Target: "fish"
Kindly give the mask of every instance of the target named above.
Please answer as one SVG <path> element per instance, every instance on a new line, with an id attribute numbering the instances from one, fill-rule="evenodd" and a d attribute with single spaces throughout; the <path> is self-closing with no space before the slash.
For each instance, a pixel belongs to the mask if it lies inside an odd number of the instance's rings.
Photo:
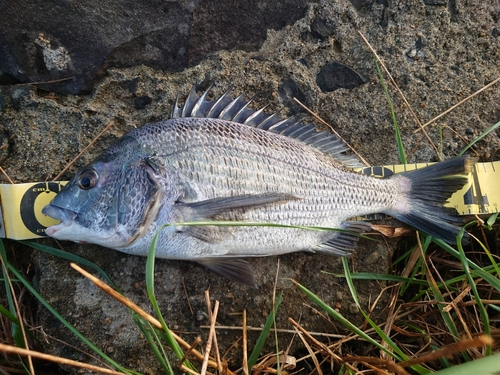
<path id="1" fill-rule="evenodd" d="M 147 256 L 154 237 L 158 233 L 155 256 L 159 258 L 194 261 L 233 281 L 256 287 L 254 271 L 245 258 L 272 256 L 296 252 L 322 253 L 337 256 L 347 256 L 353 252 L 359 237 L 371 229 L 370 222 L 348 219 L 375 213 L 384 213 L 448 243 L 454 243 L 463 223 L 454 209 L 444 207 L 450 196 L 465 185 L 475 159 L 467 156 L 458 157 L 381 179 L 356 173 L 353 169 L 362 165 L 357 157 L 349 154 L 345 142 L 327 130 L 317 131 L 315 124 L 303 124 L 292 118 L 283 119 L 262 109 L 253 110 L 243 94 L 233 99 L 230 89 L 214 100 L 208 100 L 209 88 L 198 96 L 196 84 L 181 106 L 176 99 L 169 119 L 144 125 L 128 132 L 77 173 L 41 212 L 61 222 L 46 229 L 46 234 L 56 239 L 96 244 L 130 254 Z M 338 230 L 309 230 L 303 227 L 324 227 Z M 216 225 L 237 222 L 245 225 Z"/>

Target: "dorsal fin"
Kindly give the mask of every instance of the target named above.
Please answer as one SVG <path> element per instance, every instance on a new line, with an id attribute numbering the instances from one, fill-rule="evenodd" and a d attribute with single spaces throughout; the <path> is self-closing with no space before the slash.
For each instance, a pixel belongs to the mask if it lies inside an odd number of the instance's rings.
<path id="1" fill-rule="evenodd" d="M 179 107 L 177 98 L 171 112 L 171 118 L 195 117 L 202 118 L 214 118 L 232 121 L 297 139 L 331 156 L 346 166 L 352 168 L 364 166 L 356 156 L 343 154 L 348 149 L 344 142 L 336 136 L 328 131 L 317 131 L 314 124 L 301 124 L 293 118 L 283 119 L 274 114 L 269 114 L 264 112 L 265 107 L 258 110 L 248 108 L 253 99 L 246 101 L 243 94 L 233 99 L 230 88 L 220 97 L 214 100 L 207 100 L 206 98 L 211 86 L 199 97 L 196 93 L 196 84 L 191 90 L 183 105 Z"/>

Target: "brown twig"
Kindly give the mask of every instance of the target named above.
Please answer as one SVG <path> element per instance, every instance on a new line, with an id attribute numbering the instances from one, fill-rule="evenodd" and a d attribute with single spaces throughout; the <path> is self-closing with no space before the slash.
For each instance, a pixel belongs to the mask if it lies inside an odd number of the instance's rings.
<path id="1" fill-rule="evenodd" d="M 163 329 L 160 322 L 134 303 L 134 302 L 117 292 L 109 286 L 74 263 L 70 263 L 72 268 L 79 272 L 106 293 L 135 312 L 155 327 L 161 329 Z M 186 349 L 190 349 L 191 345 L 185 341 L 179 336 L 172 331 L 170 331 L 171 335 L 178 343 L 180 345 Z M 203 361 L 204 355 L 192 348 L 192 352 L 198 361 Z M 217 368 L 217 363 L 209 359 L 208 364 L 210 367 Z M 234 375 L 231 371 L 227 370 L 227 375 Z"/>
<path id="2" fill-rule="evenodd" d="M 13 85 L 14 86 L 33 85 L 49 84 L 62 82 L 64 81 L 73 80 L 76 78 L 74 77 L 65 77 L 67 78 L 63 78 L 54 80 L 47 81 L 33 82 L 21 83 Z"/>
<path id="3" fill-rule="evenodd" d="M 431 145 L 434 149 L 439 160 L 441 160 L 441 156 L 439 151 L 432 141 L 430 137 L 425 130 L 423 126 L 410 105 L 406 99 L 405 95 L 402 92 L 383 62 L 380 58 L 375 50 L 361 32 L 358 29 L 358 32 L 365 43 L 373 54 L 384 70 L 388 76 L 391 82 L 394 86 L 412 115 L 417 124 L 420 128 Z"/>
<path id="4" fill-rule="evenodd" d="M 8 283 L 14 305 L 15 307 L 19 322 L 19 326 L 21 329 L 23 340 L 27 350 L 29 350 L 29 345 L 24 325 L 15 291 L 13 287 L 7 267 L 4 260 L 2 256 L 0 256 L 0 261 L 4 270 L 4 275 Z M 32 358 L 29 354 L 27 356 L 29 365 L 30 373 L 34 375 L 35 373 Z"/>
<path id="5" fill-rule="evenodd" d="M 213 333 L 214 343 L 214 347 L 216 355 L 217 367 L 219 371 L 219 373 L 222 373 L 222 367 L 219 350 L 215 328 L 215 324 L 214 323 L 213 327 L 211 323 L 210 328 L 211 330 L 214 329 L 214 335 Z M 209 318 L 212 323 L 213 316 L 212 308 L 211 306 L 209 290 L 205 290 L 205 296 L 209 317 Z"/>
<path id="6" fill-rule="evenodd" d="M 11 179 L 2 167 L 0 167 L 0 171 L 6 178 L 9 182 L 10 184 L 14 184 L 13 180 Z"/>
<path id="7" fill-rule="evenodd" d="M 117 375 L 123 375 L 123 372 L 119 372 L 114 370 L 104 368 L 84 363 L 68 359 L 47 354 L 31 350 L 21 348 L 0 343 L 0 352 L 15 354 L 24 356 L 28 356 L 61 364 L 66 365 L 87 369 L 92 371 L 96 371 L 101 373 Z"/>
<path id="8" fill-rule="evenodd" d="M 242 324 L 243 328 L 242 333 L 243 338 L 242 339 L 243 363 L 242 366 L 243 373 L 246 375 L 249 375 L 248 362 L 247 343 L 248 345 L 247 338 L 247 331 L 246 327 L 247 323 L 246 316 L 246 309 L 243 309 Z"/>
<path id="9" fill-rule="evenodd" d="M 211 349 L 214 335 L 215 333 L 215 325 L 218 312 L 219 305 L 219 301 L 215 302 L 214 310 L 211 317 L 211 328 L 209 334 L 208 341 L 207 339 L 206 349 L 202 364 L 200 375 L 205 375 L 207 370 L 209 359 Z"/>
<path id="10" fill-rule="evenodd" d="M 371 166 L 370 165 L 360 154 L 356 152 L 356 150 L 347 143 L 332 126 L 325 121 L 317 114 L 310 109 L 296 98 L 294 97 L 293 99 L 308 112 L 319 121 L 330 129 L 338 138 L 342 140 L 353 153 L 359 158 L 361 162 L 367 166 Z"/>
<path id="11" fill-rule="evenodd" d="M 471 348 L 487 346 L 493 344 L 493 340 L 490 336 L 486 335 L 483 335 L 469 339 L 463 339 L 459 341 L 449 345 L 445 346 L 438 350 L 400 363 L 398 365 L 405 367 L 437 360 L 441 358 L 450 356 L 461 352 L 467 349 Z"/>
<path id="12" fill-rule="evenodd" d="M 184 354 L 179 363 L 179 367 L 182 368 L 183 364 L 187 359 L 189 356 L 201 342 L 201 337 L 198 336 L 190 347 Z"/>
<path id="13" fill-rule="evenodd" d="M 102 135 L 114 125 L 114 124 L 113 120 L 87 145 L 87 146 L 60 172 L 53 180 L 54 181 L 55 181 L 59 180 L 64 173 L 85 153 Z"/>
<path id="14" fill-rule="evenodd" d="M 499 77 L 467 97 L 451 107 L 446 110 L 437 116 L 421 126 L 421 128 L 414 131 L 414 133 L 416 133 L 426 127 L 453 110 L 467 101 L 471 99 L 478 94 L 500 81 L 500 77 Z"/>
<path id="15" fill-rule="evenodd" d="M 194 316 L 194 312 L 191 304 L 190 301 L 186 286 L 184 281 L 184 277 L 181 277 L 181 283 L 183 287 L 185 297 L 186 297 L 187 304 L 192 316 Z M 210 308 L 209 311 L 211 312 Z"/>
<path id="16" fill-rule="evenodd" d="M 382 366 L 399 375 L 410 375 L 410 373 L 405 370 L 401 364 L 398 364 L 392 361 L 379 358 L 375 357 L 361 356 L 347 356 L 341 358 L 347 362 L 353 362 L 355 361 L 368 363 L 377 365 Z"/>

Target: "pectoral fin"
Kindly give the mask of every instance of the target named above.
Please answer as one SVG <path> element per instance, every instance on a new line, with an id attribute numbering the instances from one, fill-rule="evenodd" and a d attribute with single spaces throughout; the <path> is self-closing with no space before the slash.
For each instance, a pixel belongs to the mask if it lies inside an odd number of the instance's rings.
<path id="1" fill-rule="evenodd" d="M 196 260 L 201 264 L 229 280 L 241 283 L 255 289 L 257 288 L 255 281 L 254 273 L 252 267 L 244 260 L 240 258 L 206 258 L 202 260 Z"/>
<path id="2" fill-rule="evenodd" d="M 245 220 L 245 213 L 252 209 L 271 204 L 284 204 L 292 200 L 297 200 L 298 198 L 290 194 L 276 193 L 265 193 L 263 194 L 249 194 L 231 197 L 214 198 L 197 202 L 185 203 L 179 203 L 175 206 L 179 211 L 183 221 L 187 222 L 198 221 L 241 221 Z M 188 235 L 209 243 L 216 243 L 220 242 L 232 234 L 230 233 L 238 230 L 237 226 L 231 226 L 202 225 L 198 226 L 185 226 L 181 230 Z"/>
<path id="3" fill-rule="evenodd" d="M 248 210 L 270 204 L 283 204 L 293 200 L 299 199 L 291 194 L 279 193 L 264 193 L 262 194 L 248 194 L 236 196 L 215 198 L 196 202 L 186 203 L 178 203 L 178 208 L 180 209 L 185 220 L 193 221 L 211 219 L 228 214 L 232 217 L 236 217 L 240 214 Z M 237 217 L 231 220 L 238 220 Z"/>

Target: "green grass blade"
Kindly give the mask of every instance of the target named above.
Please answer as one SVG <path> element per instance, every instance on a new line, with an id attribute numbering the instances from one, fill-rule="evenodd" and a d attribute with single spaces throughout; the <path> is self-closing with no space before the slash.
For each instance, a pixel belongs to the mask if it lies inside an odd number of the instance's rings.
<path id="1" fill-rule="evenodd" d="M 328 227 L 314 226 L 294 225 L 260 222 L 238 221 L 208 220 L 210 221 L 177 222 L 177 223 L 166 224 L 164 227 L 169 226 L 219 226 L 223 227 L 230 226 L 244 227 L 248 226 L 257 227 L 267 227 L 299 229 L 309 230 L 316 231 L 333 231 L 337 232 L 348 233 L 367 240 L 372 241 L 377 241 L 377 239 L 367 236 L 358 232 L 347 229 Z"/>
<path id="2" fill-rule="evenodd" d="M 454 322 L 450 312 L 443 309 L 446 305 L 446 301 L 432 275 L 430 273 L 425 277 L 427 277 L 429 288 L 429 292 L 432 293 L 432 297 L 428 298 L 431 300 L 433 299 L 438 302 L 436 305 L 440 313 L 442 318 L 446 325 L 450 333 L 454 336 L 455 340 L 458 340 L 460 337 L 458 330 Z M 422 243 L 422 250 L 425 257 L 426 252 L 431 241 L 433 238 L 430 236 L 425 236 L 424 240 Z M 426 273 L 427 271 L 427 267 L 425 267 Z"/>
<path id="3" fill-rule="evenodd" d="M 342 257 L 342 262 L 344 269 L 346 279 L 349 289 L 358 309 L 366 320 L 384 342 L 388 344 L 392 350 L 391 356 L 397 360 L 404 361 L 408 359 L 408 358 L 405 354 L 392 339 L 385 334 L 380 328 L 369 316 L 363 309 L 359 301 L 355 287 L 352 279 L 350 273 L 348 262 L 348 258 Z M 429 372 L 425 368 L 420 365 L 415 365 L 410 367 L 415 371 L 421 374 L 426 374 Z"/>
<path id="4" fill-rule="evenodd" d="M 152 325 L 137 314 L 134 313 L 133 316 L 134 320 L 137 325 L 141 330 L 149 344 L 152 351 L 155 356 L 162 367 L 165 373 L 169 375 L 174 375 L 174 372 L 166 354 L 162 347 L 161 342 Z"/>
<path id="5" fill-rule="evenodd" d="M 363 331 L 353 324 L 348 320 L 340 313 L 335 310 L 329 306 L 311 291 L 299 283 L 296 283 L 299 288 L 314 302 L 332 317 L 344 326 L 345 328 L 361 337 L 374 346 L 388 354 L 392 357 L 398 357 L 394 353 L 390 351 Z"/>
<path id="6" fill-rule="evenodd" d="M 19 325 L 20 324 L 18 318 L 13 314 L 6 308 L 2 305 L 0 305 L 0 314 L 4 316 L 8 319 L 13 323 L 17 325 Z"/>
<path id="7" fill-rule="evenodd" d="M 491 215 L 486 222 L 486 226 L 488 230 L 492 230 L 492 228 L 493 224 L 497 221 L 499 214 L 498 212 Z"/>
<path id="8" fill-rule="evenodd" d="M 464 234 L 465 228 L 462 228 L 457 236 L 457 246 L 464 271 L 466 275 L 475 301 L 479 310 L 481 318 L 483 324 L 483 328 L 486 334 L 491 335 L 491 330 L 489 318 L 488 314 L 480 296 L 479 295 L 475 282 L 470 272 L 470 269 L 467 260 L 468 260 L 462 246 L 461 241 Z M 487 348 L 487 355 L 491 355 L 492 351 L 491 344 Z"/>
<path id="9" fill-rule="evenodd" d="M 0 239 L 0 256 L 3 260 L 2 265 L 2 271 L 5 288 L 6 295 L 9 308 L 8 310 L 12 316 L 16 317 L 17 312 L 14 303 L 14 298 L 9 284 L 7 274 L 8 270 L 5 268 L 11 266 L 7 259 L 6 251 L 2 241 Z M 12 324 L 11 325 L 12 337 L 17 347 L 26 348 L 26 345 L 21 327 L 22 321 L 17 319 L 17 323 L 11 319 Z"/>
<path id="10" fill-rule="evenodd" d="M 422 258 L 418 258 L 408 279 L 402 286 L 400 291 L 400 295 L 404 295 L 408 289 L 409 288 L 414 284 L 417 279 L 416 280 L 416 275 L 419 271 L 420 269 L 420 275 L 425 275 L 425 270 L 423 266 Z"/>
<path id="11" fill-rule="evenodd" d="M 479 266 L 467 258 L 465 261 L 470 268 L 474 270 L 473 273 L 474 277 L 481 277 L 498 291 L 500 292 L 500 280 L 493 275 L 486 271 L 487 268 L 484 269 Z M 443 241 L 438 239 L 433 238 L 433 242 L 435 243 L 459 260 L 461 260 L 460 253 L 455 249 Z M 489 270 L 493 267 L 488 267 Z"/>
<path id="12" fill-rule="evenodd" d="M 407 163 L 403 144 L 398 124 L 392 102 L 381 70 L 374 55 L 374 60 L 377 71 L 378 76 L 384 92 L 387 101 L 389 106 L 391 118 L 392 118 L 393 122 L 398 149 L 401 164 L 405 164 Z"/>
<path id="13" fill-rule="evenodd" d="M 497 354 L 478 359 L 442 370 L 435 372 L 435 375 L 487 375 L 500 374 L 500 353 Z"/>
<path id="14" fill-rule="evenodd" d="M 500 121 L 498 122 L 487 129 L 477 137 L 470 143 L 461 150 L 458 155 L 459 156 L 463 155 L 467 150 L 471 147 L 490 133 L 494 131 L 498 128 L 500 127 Z"/>
<path id="15" fill-rule="evenodd" d="M 23 275 L 16 270 L 13 266 L 9 265 L 8 266 L 9 269 L 39 302 L 55 317 L 67 328 L 75 335 L 84 343 L 89 347 L 97 354 L 111 365 L 120 371 L 124 372 L 125 374 L 129 374 L 140 375 L 140 373 L 127 369 L 120 365 L 107 355 L 91 342 L 65 319 L 43 298 L 23 276 Z"/>
<path id="16" fill-rule="evenodd" d="M 350 275 L 353 280 L 375 280 L 397 282 L 406 282 L 412 279 L 409 278 L 395 275 L 388 274 L 366 273 L 360 272 L 355 273 L 351 273 Z M 331 275 L 336 277 L 340 277 L 344 278 L 346 274 L 329 273 L 331 272 L 322 271 L 323 273 Z M 420 285 L 427 285 L 427 282 L 424 280 L 414 279 L 413 282 Z"/>
<path id="17" fill-rule="evenodd" d="M 167 345 L 172 349 L 180 361 L 184 356 L 182 349 L 176 341 L 172 335 L 161 313 L 159 306 L 155 297 L 154 288 L 154 272 L 156 248 L 158 239 L 159 231 L 154 237 L 149 250 L 146 265 L 146 283 L 147 293 L 153 308 L 161 324 L 167 339 Z M 185 365 L 193 370 L 195 368 L 186 360 Z M 165 225 L 162 229 L 166 227 L 169 225 Z"/>
<path id="18" fill-rule="evenodd" d="M 264 346 L 266 340 L 269 334 L 271 328 L 275 320 L 275 317 L 283 296 L 283 292 L 281 292 L 277 299 L 275 304 L 270 314 L 267 319 L 263 329 L 251 354 L 248 360 L 248 368 L 251 370 L 256 363 L 259 356 Z"/>
<path id="19" fill-rule="evenodd" d="M 32 249 L 38 250 L 47 254 L 55 256 L 84 266 L 93 269 L 101 275 L 113 288 L 121 293 L 120 289 L 118 287 L 104 271 L 100 267 L 84 258 L 78 256 L 62 250 L 56 248 L 33 242 L 27 241 L 16 241 L 22 244 L 34 248 Z"/>

